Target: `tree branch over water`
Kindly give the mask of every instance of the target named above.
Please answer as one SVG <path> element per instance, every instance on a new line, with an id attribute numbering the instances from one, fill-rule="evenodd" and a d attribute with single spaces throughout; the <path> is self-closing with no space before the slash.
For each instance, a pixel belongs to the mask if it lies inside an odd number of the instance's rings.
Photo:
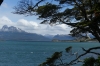
<path id="1" fill-rule="evenodd" d="M 64 24 L 68 25 L 72 28 L 74 28 L 70 31 L 70 35 L 74 36 L 75 37 L 80 37 L 85 33 L 91 33 L 100 43 L 100 0 L 50 0 L 52 1 L 48 0 L 39 0 L 37 3 L 35 2 L 34 6 L 32 0 L 22 0 L 17 4 L 19 5 L 15 6 L 14 10 L 16 11 L 12 12 L 15 14 L 32 16 L 33 15 L 38 16 L 38 19 L 43 20 L 41 23 L 42 24 L 51 24 L 49 25 L 56 24 L 54 25 L 60 24 Z M 68 63 L 63 64 L 61 59 L 60 58 L 61 64 L 66 65 L 71 65 L 76 64 L 73 62 L 79 62 L 79 60 L 78 59 L 86 55 L 87 54 L 91 53 L 95 55 L 99 56 L 100 54 L 99 52 L 94 52 L 91 50 L 95 50 L 100 49 L 100 47 L 92 47 L 94 48 L 90 48 L 87 50 L 83 48 L 82 49 L 86 52 L 80 55 L 70 62 Z M 62 52 L 56 52 L 52 55 L 53 56 L 49 58 L 42 64 L 47 64 L 45 65 L 41 65 L 44 66 L 54 66 L 56 61 L 60 57 L 62 57 Z M 94 64 L 99 63 L 100 63 L 95 61 Z M 45 1 L 45 4 L 41 3 Z M 67 48 L 70 50 L 71 48 L 72 47 Z M 93 60 L 95 58 L 89 58 Z M 57 65 L 60 66 L 60 63 Z M 68 7 L 63 7 L 66 6 Z M 91 66 L 91 62 L 90 65 Z"/>
<path id="2" fill-rule="evenodd" d="M 96 55 L 100 55 L 100 53 L 99 52 L 95 53 L 97 52 L 91 52 L 92 50 L 96 50 L 100 49 L 100 47 L 91 47 L 93 48 L 88 48 L 90 49 L 86 50 L 83 48 L 82 47 L 83 51 L 84 51 L 86 52 L 80 55 L 75 59 L 73 60 L 69 63 L 66 65 L 71 65 L 76 64 L 73 62 L 75 62 L 80 58 L 85 55 L 91 53 Z M 78 62 L 79 62 L 79 61 L 78 60 Z"/>

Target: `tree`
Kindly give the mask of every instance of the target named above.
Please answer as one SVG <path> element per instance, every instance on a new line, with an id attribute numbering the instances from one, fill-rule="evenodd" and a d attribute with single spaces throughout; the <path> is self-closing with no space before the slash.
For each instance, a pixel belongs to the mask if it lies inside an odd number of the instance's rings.
<path id="1" fill-rule="evenodd" d="M 2 4 L 3 0 L 0 0 L 0 6 Z"/>
<path id="2" fill-rule="evenodd" d="M 12 13 L 23 15 L 28 15 L 26 16 L 33 15 L 37 15 L 38 17 L 38 19 L 44 20 L 40 23 L 43 24 L 61 24 L 63 23 L 71 26 L 72 28 L 73 26 L 73 30 L 71 32 L 72 35 L 74 36 L 84 33 L 89 32 L 87 33 L 92 33 L 92 36 L 93 34 L 100 43 L 100 30 L 99 26 L 100 18 L 100 0 L 50 0 L 52 1 L 48 0 L 40 0 L 36 3 L 35 1 L 36 4 L 33 4 L 35 3 L 31 1 L 33 0 L 21 0 L 18 5 L 13 8 L 16 10 Z M 42 3 L 45 2 L 45 4 Z"/>
<path id="3" fill-rule="evenodd" d="M 72 53 L 72 47 L 70 47 L 72 46 L 68 47 L 64 50 L 67 52 L 55 52 L 50 58 L 46 58 L 48 59 L 43 63 L 38 66 L 71 66 L 76 64 L 80 62 L 84 63 L 83 64 L 82 66 L 100 66 L 100 53 L 92 51 L 93 50 L 100 49 L 100 47 L 96 47 L 90 48 L 87 50 L 86 51 L 83 47 L 83 51 L 84 51 L 86 52 L 80 55 L 78 55 L 78 52 Z M 89 54 L 90 53 L 94 54 L 98 56 L 98 58 L 91 57 L 87 58 L 83 59 L 85 60 L 80 60 L 81 57 L 87 55 L 85 54 Z M 73 56 L 75 57 L 75 59 L 71 61 L 70 62 L 66 61 L 66 59 L 64 61 L 63 57 L 63 55 L 65 59 L 66 57 L 67 59 L 70 58 Z M 79 66 L 79 65 L 78 64 L 78 66 Z"/>
<path id="4" fill-rule="evenodd" d="M 39 0 L 36 2 L 31 1 L 33 0 L 21 0 L 18 4 L 18 5 L 14 7 L 15 11 L 12 13 L 17 14 L 30 16 L 33 15 L 37 15 L 38 17 L 38 19 L 43 20 L 41 23 L 42 24 L 52 24 L 50 25 L 56 24 L 54 25 L 61 24 L 65 24 L 71 26 L 73 29 L 70 31 L 72 36 L 79 36 L 83 34 L 84 33 L 90 33 L 95 36 L 95 37 L 100 43 L 100 26 L 99 28 L 100 22 L 99 24 L 100 20 L 100 0 L 50 0 L 52 1 L 48 0 Z M 90 48 L 89 50 L 85 50 L 83 47 L 84 52 L 85 51 L 87 52 L 81 55 L 70 63 L 68 64 L 72 64 L 72 62 L 78 60 L 78 58 L 81 58 L 79 57 L 86 55 L 84 54 L 90 53 L 90 50 L 94 49 L 100 49 L 100 47 L 93 47 L 95 48 Z M 92 52 L 95 54 L 99 55 L 98 53 Z M 60 53 L 58 52 L 57 52 L 58 54 Z M 55 58 L 58 59 L 58 58 L 59 57 Z M 51 59 L 53 58 L 48 58 Z"/>

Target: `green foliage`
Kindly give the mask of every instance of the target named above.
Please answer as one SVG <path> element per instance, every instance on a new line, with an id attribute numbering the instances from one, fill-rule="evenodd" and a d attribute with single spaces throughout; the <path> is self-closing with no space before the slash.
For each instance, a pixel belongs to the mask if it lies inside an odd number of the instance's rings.
<path id="1" fill-rule="evenodd" d="M 71 50 L 72 48 L 72 47 L 71 45 L 70 47 L 68 47 L 65 49 L 68 54 Z"/>
<path id="2" fill-rule="evenodd" d="M 14 8 L 15 10 L 15 14 L 32 15 L 38 16 L 38 19 L 42 19 L 43 21 L 42 20 L 41 24 L 65 24 L 69 25 L 73 28 L 70 32 L 72 36 L 82 36 L 83 33 L 90 33 L 95 36 L 98 41 L 100 42 L 100 4 L 99 0 L 50 0 L 52 1 L 48 0 L 39 0 L 34 6 L 32 0 L 21 0 L 18 5 Z M 62 57 L 62 52 L 56 52 L 51 56 L 53 57 L 47 58 L 46 62 L 45 62 L 39 66 L 57 66 L 56 63 L 57 60 L 60 60 L 61 63 L 59 63 L 58 62 L 58 66 L 60 66 L 60 64 L 64 65 L 62 66 L 67 66 L 67 62 L 65 63 L 64 64 L 60 58 Z M 90 57 L 91 58 L 86 58 L 84 61 L 84 62 L 83 66 L 100 66 L 100 58 L 99 56 L 96 60 L 96 58 Z M 65 49 L 66 53 L 70 53 L 72 51 L 72 47 L 71 46 Z M 71 61 L 71 63 L 78 60 L 78 58 L 77 58 L 73 61 Z M 84 55 L 86 54 L 84 54 L 82 55 L 78 57 L 80 57 Z M 42 3 L 45 2 L 45 4 Z M 88 53 L 87 51 L 86 55 Z"/>
<path id="3" fill-rule="evenodd" d="M 96 3 L 96 5 L 95 3 L 93 9 L 96 11 L 100 11 L 100 3 Z"/>
<path id="4" fill-rule="evenodd" d="M 38 66 L 49 66 L 47 65 L 51 66 L 55 66 L 55 61 L 61 57 L 62 56 L 62 52 L 56 52 L 50 57 L 52 58 L 47 58 L 46 62 L 43 63 Z"/>
<path id="5" fill-rule="evenodd" d="M 56 13 L 57 13 L 60 7 L 61 6 L 56 6 L 55 4 L 47 3 L 46 5 L 40 6 L 39 6 L 37 10 L 36 8 L 37 15 L 40 15 L 39 18 L 47 18 L 52 16 Z"/>
<path id="6" fill-rule="evenodd" d="M 91 58 L 86 58 L 84 61 L 84 62 L 83 66 L 94 66 L 95 62 L 95 58 L 93 57 L 89 57 Z"/>
<path id="7" fill-rule="evenodd" d="M 96 60 L 94 57 L 90 57 L 85 59 L 84 58 L 84 62 L 83 66 L 100 66 L 100 58 L 99 56 Z"/>
<path id="8" fill-rule="evenodd" d="M 100 66 L 100 56 L 96 59 L 95 66 Z"/>
<path id="9" fill-rule="evenodd" d="M 47 60 L 38 66 L 71 66 L 71 65 L 74 66 L 75 64 L 80 63 L 82 64 L 82 66 L 100 66 L 100 56 L 98 55 L 94 57 L 90 57 L 88 58 L 86 57 L 84 60 L 80 60 L 80 59 L 82 56 L 84 56 L 89 53 L 90 50 L 91 51 L 91 50 L 98 49 L 94 47 L 94 49 L 93 48 L 91 48 L 86 51 L 85 49 L 86 53 L 83 53 L 84 54 L 78 55 L 78 52 L 72 53 L 71 55 L 70 52 L 72 52 L 71 48 L 72 49 L 72 46 L 70 46 L 65 49 L 66 50 L 66 53 L 64 52 L 64 55 L 63 52 L 56 52 L 51 57 L 47 58 Z M 71 57 L 75 57 L 75 59 L 70 61 L 65 61 L 69 59 L 65 59 L 65 58 L 71 58 Z M 97 47 L 100 48 L 100 47 Z M 76 56 L 78 56 L 76 57 Z M 63 58 L 64 57 L 64 59 Z M 87 52 L 88 51 L 88 52 Z M 95 55 L 95 54 L 94 54 Z M 98 56 L 98 57 L 97 56 Z M 96 58 L 97 57 L 97 58 Z M 64 59 L 65 59 L 65 60 Z"/>

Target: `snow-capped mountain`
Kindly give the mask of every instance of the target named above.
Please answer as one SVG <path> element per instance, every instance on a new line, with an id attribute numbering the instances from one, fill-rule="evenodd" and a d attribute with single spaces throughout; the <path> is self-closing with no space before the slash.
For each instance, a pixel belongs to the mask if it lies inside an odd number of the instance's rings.
<path id="1" fill-rule="evenodd" d="M 17 28 L 13 26 L 7 27 L 9 26 L 5 25 L 0 29 L 0 40 L 7 40 L 14 41 L 12 40 L 17 41 L 49 41 L 51 40 L 41 35 L 34 33 L 29 33 L 24 31 L 19 28 Z"/>
<path id="2" fill-rule="evenodd" d="M 5 25 L 0 29 L 0 31 L 9 32 L 26 32 L 24 31 L 19 28 L 17 28 L 13 26 L 7 27 L 9 26 Z"/>

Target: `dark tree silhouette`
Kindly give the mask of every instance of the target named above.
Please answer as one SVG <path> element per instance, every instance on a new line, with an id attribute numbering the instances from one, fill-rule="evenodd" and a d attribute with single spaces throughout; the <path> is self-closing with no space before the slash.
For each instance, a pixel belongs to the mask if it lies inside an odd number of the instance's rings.
<path id="1" fill-rule="evenodd" d="M 38 0 L 38 2 L 37 3 L 31 0 L 21 0 L 18 4 L 18 5 L 14 7 L 15 11 L 12 13 L 16 14 L 32 16 L 33 15 L 37 15 L 38 17 L 38 19 L 44 20 L 40 23 L 43 24 L 47 23 L 50 24 L 63 24 L 61 23 L 68 25 L 69 25 L 74 28 L 73 29 L 71 32 L 71 35 L 74 36 L 80 35 L 81 34 L 82 36 L 82 33 L 90 33 L 95 36 L 95 37 L 100 43 L 100 27 L 99 29 L 100 23 L 100 1 L 98 0 L 50 0 L 52 1 L 48 0 Z M 68 6 L 71 6 L 69 9 Z M 74 22 L 73 24 L 73 20 L 74 18 Z M 45 4 L 42 3 L 44 2 Z M 55 2 L 57 3 L 52 3 Z"/>
<path id="2" fill-rule="evenodd" d="M 56 24 L 54 25 L 61 24 L 65 24 L 70 26 L 74 29 L 70 32 L 72 34 L 70 35 L 76 36 L 81 34 L 82 36 L 82 33 L 90 33 L 95 36 L 95 37 L 100 43 L 100 0 L 36 0 L 39 2 L 35 3 L 37 2 L 32 2 L 32 0 L 21 0 L 18 4 L 18 5 L 14 7 L 15 11 L 13 12 L 14 14 L 27 15 L 29 16 L 32 15 L 38 16 L 38 19 L 44 20 L 40 23 L 43 24 Z M 94 54 L 98 56 L 98 59 L 92 58 L 91 57 L 85 60 L 83 66 L 100 66 L 100 52 L 95 52 L 91 50 L 95 50 L 99 49 L 100 51 L 100 46 L 99 46 L 97 47 L 90 48 L 86 50 L 87 49 L 82 48 L 84 52 L 83 54 L 79 55 L 78 56 L 76 52 L 76 56 L 77 55 L 76 59 L 73 60 L 68 63 L 64 63 L 61 58 L 63 54 L 63 52 L 56 52 L 51 56 L 53 57 L 47 58 L 46 62 L 45 62 L 39 66 L 68 66 L 73 65 L 81 61 L 78 59 L 81 58 L 81 57 L 86 55 L 86 54 L 90 53 Z M 71 50 L 72 47 L 69 47 L 66 49 L 67 53 Z M 55 62 L 57 61 L 58 59 L 60 63 Z M 68 6 L 71 6 L 69 9 Z M 43 3 L 44 1 L 44 5 Z M 91 61 L 92 60 L 94 61 Z"/>
<path id="3" fill-rule="evenodd" d="M 2 4 L 3 0 L 0 0 L 0 6 Z"/>

